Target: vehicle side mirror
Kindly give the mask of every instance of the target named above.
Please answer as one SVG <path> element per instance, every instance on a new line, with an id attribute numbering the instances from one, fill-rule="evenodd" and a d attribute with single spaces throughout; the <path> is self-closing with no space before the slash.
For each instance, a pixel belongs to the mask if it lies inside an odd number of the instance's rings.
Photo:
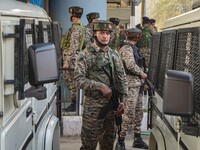
<path id="1" fill-rule="evenodd" d="M 41 99 L 45 99 L 46 97 L 46 89 L 47 88 L 43 87 L 43 84 L 57 81 L 59 76 L 58 74 L 57 55 L 56 50 L 54 44 L 50 43 L 38 43 L 40 44 L 35 44 L 30 46 L 28 50 L 29 54 L 29 83 L 34 87 L 29 88 L 25 93 L 26 97 L 34 97 L 39 100 Z"/>
<path id="2" fill-rule="evenodd" d="M 46 83 L 54 82 L 58 80 L 58 74 L 57 57 L 56 50 L 54 44 L 50 43 L 38 43 L 40 44 L 35 44 L 29 47 L 29 81 L 32 86 L 36 86 L 45 84 Z"/>
<path id="3" fill-rule="evenodd" d="M 168 70 L 165 76 L 164 91 L 164 97 L 163 110 L 165 114 L 172 115 L 187 117 L 192 115 L 193 113 L 193 97 L 194 99 L 193 92 L 194 84 L 193 77 L 191 73 L 181 71 L 173 70 Z"/>

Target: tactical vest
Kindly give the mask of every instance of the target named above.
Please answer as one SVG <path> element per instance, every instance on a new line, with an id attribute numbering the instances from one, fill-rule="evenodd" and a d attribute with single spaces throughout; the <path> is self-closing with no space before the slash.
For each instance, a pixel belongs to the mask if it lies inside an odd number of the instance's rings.
<path id="1" fill-rule="evenodd" d="M 79 44 L 80 42 L 79 46 L 79 50 L 82 50 L 84 47 L 85 33 L 85 26 L 82 25 L 82 23 L 73 23 L 72 26 L 66 33 L 62 39 L 61 43 L 61 47 L 62 49 L 66 49 L 68 50 L 70 46 L 70 39 L 71 41 L 70 36 L 72 31 L 71 30 L 73 26 L 78 26 L 81 30 L 81 36 L 79 40 Z"/>
<path id="2" fill-rule="evenodd" d="M 92 47 L 88 47 L 88 49 L 89 53 L 93 53 L 96 57 L 92 58 L 92 66 L 89 70 L 87 75 L 85 76 L 91 79 L 94 79 L 95 81 L 99 81 L 109 86 L 110 83 L 105 78 L 100 75 L 101 74 L 105 74 L 105 70 L 103 70 L 103 66 L 105 68 L 109 75 L 112 75 L 110 74 L 114 75 L 114 68 L 110 52 L 108 52 L 109 58 L 109 59 L 104 58 L 100 53 L 96 52 L 94 48 Z M 107 65 L 110 65 L 112 72 L 111 74 L 110 71 L 107 67 Z M 113 76 L 111 77 L 114 78 Z"/>
<path id="3" fill-rule="evenodd" d="M 90 54 L 92 58 L 89 60 L 92 65 L 91 66 L 88 70 L 89 70 L 87 74 L 86 73 L 86 78 L 88 78 L 92 80 L 99 81 L 111 87 L 112 86 L 116 88 L 120 93 L 128 94 L 127 93 L 127 89 L 125 88 L 127 84 L 126 81 L 125 74 L 122 62 L 118 52 L 111 49 L 108 50 L 109 59 L 107 59 L 97 52 L 94 48 L 90 46 L 91 47 L 87 47 L 87 49 Z M 111 67 L 114 83 L 113 85 L 110 84 L 110 82 L 109 78 L 106 74 L 102 68 L 102 66 L 106 66 L 104 65 L 109 64 Z M 86 93 L 88 92 L 89 95 L 94 95 L 95 93 L 95 91 L 90 91 L 89 89 Z M 96 92 L 101 92 L 97 90 Z M 107 72 L 109 73 L 108 69 Z M 102 74 L 102 75 L 99 74 L 103 73 Z"/>
<path id="4" fill-rule="evenodd" d="M 140 68 L 144 68 L 144 64 L 143 60 L 144 62 L 144 57 L 140 52 L 140 51 L 135 44 L 125 43 L 125 45 L 127 45 L 131 46 L 132 50 L 133 48 L 133 53 L 135 61 L 135 62 Z"/>

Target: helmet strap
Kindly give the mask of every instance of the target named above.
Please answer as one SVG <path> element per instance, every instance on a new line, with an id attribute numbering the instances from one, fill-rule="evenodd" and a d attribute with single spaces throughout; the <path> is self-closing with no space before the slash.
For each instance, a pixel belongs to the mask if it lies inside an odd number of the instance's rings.
<path id="1" fill-rule="evenodd" d="M 94 38 L 96 42 L 96 44 L 100 47 L 104 47 L 108 45 L 109 44 L 102 44 L 95 35 Z"/>
<path id="2" fill-rule="evenodd" d="M 70 18 L 71 23 L 73 20 L 72 21 L 73 16 L 72 15 Z"/>

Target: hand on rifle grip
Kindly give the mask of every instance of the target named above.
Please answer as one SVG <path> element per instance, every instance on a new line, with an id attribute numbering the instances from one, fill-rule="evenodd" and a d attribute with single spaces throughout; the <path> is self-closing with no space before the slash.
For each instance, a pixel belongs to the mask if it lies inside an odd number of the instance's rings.
<path id="1" fill-rule="evenodd" d="M 147 74 L 146 73 L 142 73 L 140 76 L 141 79 L 146 79 L 147 78 Z"/>
<path id="2" fill-rule="evenodd" d="M 100 89 L 100 90 L 102 93 L 104 97 L 106 97 L 111 98 L 112 94 L 112 90 L 106 85 L 102 85 Z"/>
<path id="3" fill-rule="evenodd" d="M 143 89 L 145 91 L 149 89 L 149 86 L 145 83 L 144 82 Z"/>
<path id="4" fill-rule="evenodd" d="M 118 116 L 122 115 L 124 113 L 125 103 L 124 102 L 120 102 L 118 107 L 117 110 L 118 111 L 114 111 L 115 115 Z"/>

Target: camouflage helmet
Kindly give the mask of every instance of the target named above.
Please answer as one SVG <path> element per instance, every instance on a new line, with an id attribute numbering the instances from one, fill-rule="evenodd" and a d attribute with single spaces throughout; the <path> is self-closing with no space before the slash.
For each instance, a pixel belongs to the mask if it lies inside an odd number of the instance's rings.
<path id="1" fill-rule="evenodd" d="M 73 18 L 74 17 L 81 18 L 81 17 L 83 13 L 83 8 L 77 6 L 73 6 L 69 8 L 69 13 L 72 13 Z"/>
<path id="2" fill-rule="evenodd" d="M 144 24 L 150 23 L 150 19 L 146 16 L 142 17 L 142 23 L 146 23 Z"/>
<path id="3" fill-rule="evenodd" d="M 99 13 L 97 12 L 93 12 L 89 13 L 86 15 L 88 22 L 92 22 L 93 19 L 96 19 L 100 17 Z"/>
<path id="4" fill-rule="evenodd" d="M 150 19 L 150 23 L 156 23 L 156 20 L 154 19 Z"/>
<path id="5" fill-rule="evenodd" d="M 126 31 L 126 35 L 128 40 L 137 40 L 141 37 L 142 31 L 140 29 L 134 28 L 130 28 L 132 29 L 127 29 Z"/>
<path id="6" fill-rule="evenodd" d="M 112 23 L 108 21 L 104 20 L 98 20 L 94 22 L 93 27 L 93 31 L 110 31 L 111 33 L 112 29 Z"/>
<path id="7" fill-rule="evenodd" d="M 109 21 L 116 25 L 118 25 L 120 21 L 120 19 L 118 18 L 110 18 Z"/>

